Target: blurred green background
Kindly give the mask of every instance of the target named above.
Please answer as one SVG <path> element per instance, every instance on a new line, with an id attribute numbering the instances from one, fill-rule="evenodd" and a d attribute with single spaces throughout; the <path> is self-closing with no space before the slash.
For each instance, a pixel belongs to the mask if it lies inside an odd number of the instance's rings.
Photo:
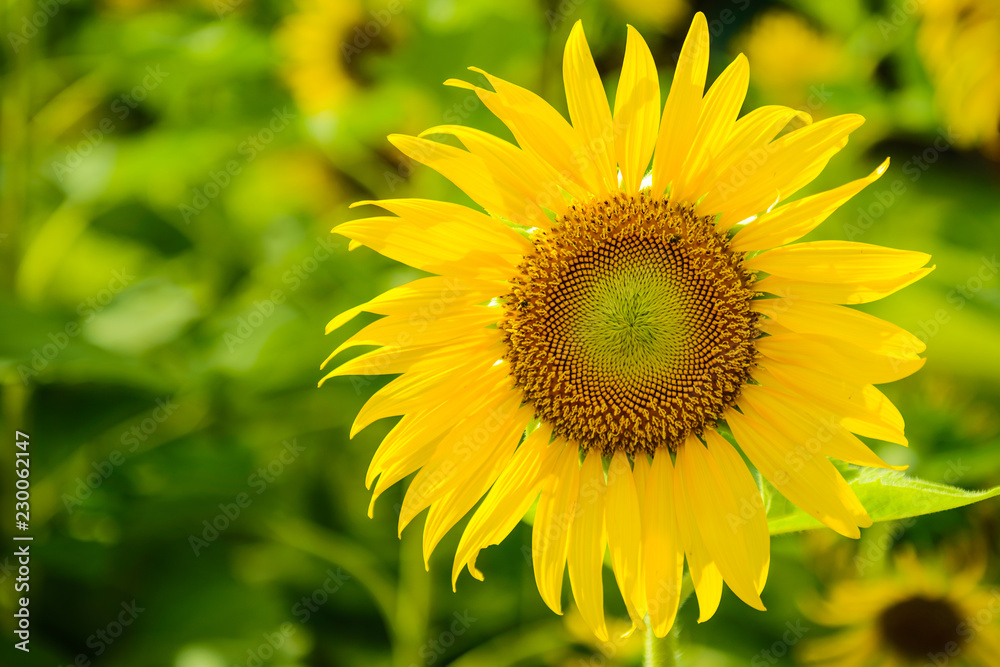
<path id="1" fill-rule="evenodd" d="M 712 78 L 741 50 L 750 57 L 752 82 L 744 111 L 766 103 L 800 107 L 818 118 L 854 111 L 869 119 L 809 192 L 860 178 L 889 154 L 891 170 L 827 221 L 811 238 L 847 239 L 929 252 L 938 268 L 927 279 L 867 309 L 927 339 L 927 365 L 918 375 L 884 388 L 906 417 L 911 449 L 884 444 L 879 453 L 921 477 L 974 489 L 1000 484 L 1000 265 L 1000 170 L 996 161 L 1000 89 L 987 89 L 970 64 L 1000 60 L 1000 40 L 964 39 L 947 17 L 913 10 L 944 3 L 867 0 L 809 2 L 580 0 L 97 0 L 3 0 L 0 129 L 0 399 L 3 439 L 0 664 L 213 667 L 269 665 L 638 665 L 642 637 L 597 646 L 574 611 L 556 617 L 540 602 L 523 549 L 531 540 L 526 524 L 480 557 L 485 583 L 463 576 L 453 594 L 448 575 L 458 530 L 447 537 L 424 572 L 417 527 L 397 539 L 395 510 L 405 484 L 386 492 L 369 520 L 364 477 L 370 456 L 392 423 L 381 421 L 349 441 L 352 418 L 374 388 L 339 377 L 318 390 L 319 364 L 348 332 L 322 336 L 327 319 L 419 274 L 328 233 L 355 200 L 396 195 L 469 201 L 429 168 L 415 168 L 383 138 L 449 122 L 510 135 L 468 91 L 440 85 L 473 64 L 538 92 L 565 113 L 560 56 L 572 23 L 582 20 L 609 92 L 617 82 L 628 22 L 640 29 L 657 60 L 664 89 L 693 11 L 705 11 L 713 38 Z M 928 549 L 971 537 L 997 553 L 997 504 L 990 502 L 897 525 L 877 525 L 855 543 L 824 531 L 775 538 L 765 613 L 755 612 L 727 592 L 715 619 L 698 626 L 693 601 L 680 614 L 683 647 L 698 665 L 793 664 L 794 647 L 781 637 L 790 623 L 802 623 L 810 637 L 826 633 L 804 618 L 798 603 L 837 577 L 858 576 L 858 553 L 877 571 L 898 542 Z M 13 651 L 14 430 L 31 434 L 32 652 Z M 976 19 L 998 11 L 995 2 L 972 2 Z"/>

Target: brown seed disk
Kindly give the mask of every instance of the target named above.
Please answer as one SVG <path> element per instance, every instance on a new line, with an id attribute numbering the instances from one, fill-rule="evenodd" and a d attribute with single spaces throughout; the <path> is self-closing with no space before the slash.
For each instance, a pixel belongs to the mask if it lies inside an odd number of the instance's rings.
<path id="1" fill-rule="evenodd" d="M 616 451 L 650 453 L 663 446 L 675 449 L 688 435 L 714 426 L 726 408 L 734 403 L 755 359 L 756 315 L 751 309 L 754 275 L 742 268 L 743 254 L 732 251 L 726 238 L 715 232 L 712 218 L 696 216 L 691 206 L 642 194 L 634 196 L 617 193 L 608 198 L 575 205 L 534 241 L 534 251 L 524 259 L 504 301 L 505 314 L 499 325 L 504 333 L 508 361 L 516 383 L 539 417 L 552 425 L 555 433 L 608 455 Z"/>

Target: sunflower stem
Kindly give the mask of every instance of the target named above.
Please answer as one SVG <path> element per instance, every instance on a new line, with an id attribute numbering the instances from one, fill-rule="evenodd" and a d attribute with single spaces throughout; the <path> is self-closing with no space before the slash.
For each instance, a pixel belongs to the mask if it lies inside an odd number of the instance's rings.
<path id="1" fill-rule="evenodd" d="M 677 663 L 676 654 L 677 639 L 675 630 L 671 629 L 664 638 L 657 638 L 653 631 L 651 625 L 647 625 L 645 641 L 645 653 L 643 667 L 675 667 Z"/>
<path id="2" fill-rule="evenodd" d="M 678 660 L 677 646 L 678 642 L 679 627 L 677 621 L 664 638 L 658 638 L 653 631 L 652 626 L 647 616 L 646 623 L 645 650 L 643 667 L 676 667 Z M 682 581 L 678 605 L 679 610 L 694 590 L 690 574 L 686 573 Z"/>

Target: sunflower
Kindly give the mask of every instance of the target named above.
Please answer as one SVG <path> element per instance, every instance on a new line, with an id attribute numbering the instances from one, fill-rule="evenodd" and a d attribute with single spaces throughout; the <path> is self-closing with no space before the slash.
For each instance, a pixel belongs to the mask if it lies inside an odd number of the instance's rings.
<path id="1" fill-rule="evenodd" d="M 926 0 L 923 9 L 924 14 L 918 36 L 919 50 L 935 87 L 935 100 L 949 126 L 949 132 L 957 144 L 964 147 L 978 146 L 995 158 L 1000 158 L 1000 16 L 1000 7 L 993 0 Z"/>
<path id="2" fill-rule="evenodd" d="M 799 108 L 817 107 L 815 91 L 822 91 L 822 86 L 840 81 L 850 69 L 853 59 L 849 59 L 843 44 L 836 37 L 822 33 L 798 14 L 785 10 L 769 10 L 756 18 L 749 29 L 736 40 L 737 47 L 754 63 L 756 86 L 768 95 L 779 96 Z M 813 94 L 813 103 L 810 104 L 809 96 Z"/>
<path id="3" fill-rule="evenodd" d="M 471 91 L 512 131 L 518 146 L 466 126 L 439 126 L 424 134 L 456 136 L 467 150 L 419 137 L 393 135 L 389 139 L 403 154 L 442 173 L 487 211 L 421 198 L 370 202 L 394 214 L 347 222 L 334 230 L 359 244 L 433 275 L 395 288 L 338 316 L 326 328 L 332 332 L 363 311 L 384 316 L 349 338 L 327 360 L 352 346 L 380 346 L 341 365 L 325 377 L 397 374 L 360 409 L 351 435 L 380 418 L 401 416 L 373 456 L 367 479 L 375 497 L 415 471 L 399 511 L 400 531 L 427 508 L 423 540 L 425 560 L 447 531 L 479 503 L 460 539 L 452 571 L 453 585 L 464 568 L 480 580 L 479 551 L 503 540 L 534 505 L 531 557 L 539 594 L 550 608 L 561 614 L 564 570 L 583 619 L 597 636 L 607 640 L 602 581 L 605 552 L 632 622 L 663 637 L 675 621 L 686 555 L 703 621 L 715 613 L 724 580 L 740 599 L 759 610 L 769 563 L 769 536 L 760 489 L 738 450 L 790 500 L 839 533 L 854 537 L 872 521 L 827 456 L 866 466 L 886 466 L 854 433 L 905 445 L 901 415 L 872 383 L 892 382 L 920 368 L 923 343 L 898 327 L 842 305 L 874 301 L 926 275 L 928 255 L 854 243 L 824 241 L 792 244 L 887 169 L 887 161 L 864 179 L 778 206 L 816 177 L 864 119 L 842 115 L 777 136 L 801 111 L 767 106 L 737 119 L 748 85 L 748 60 L 739 56 L 705 93 L 709 40 L 706 18 L 698 13 L 689 30 L 661 116 L 659 80 L 649 48 L 631 27 L 612 112 L 580 24 L 573 27 L 563 56 L 564 77 L 572 125 L 537 95 L 479 70 L 493 90 L 454 80 L 446 83 Z"/>
<path id="4" fill-rule="evenodd" d="M 939 561 L 922 565 L 911 549 L 897 555 L 895 572 L 875 581 L 848 580 L 837 583 L 826 601 L 806 605 L 806 612 L 821 625 L 847 628 L 831 636 L 804 642 L 798 657 L 802 664 L 821 664 L 827 667 L 874 667 L 916 665 L 961 665 L 989 667 L 997 665 L 1000 658 L 1000 629 L 995 622 L 1000 609 L 1000 589 L 981 585 L 986 559 L 970 562 L 960 569 Z"/>
<path id="5" fill-rule="evenodd" d="M 285 58 L 282 75 L 300 107 L 308 113 L 317 113 L 337 108 L 366 84 L 361 60 L 371 51 L 383 50 L 392 42 L 398 27 L 397 13 L 401 11 L 399 3 L 368 11 L 361 0 L 298 0 L 296 12 L 288 16 L 276 34 L 277 43 Z"/>

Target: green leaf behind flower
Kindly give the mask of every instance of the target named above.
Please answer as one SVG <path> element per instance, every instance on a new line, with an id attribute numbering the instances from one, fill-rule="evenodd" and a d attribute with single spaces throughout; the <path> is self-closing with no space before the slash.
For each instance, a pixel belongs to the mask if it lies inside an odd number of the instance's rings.
<path id="1" fill-rule="evenodd" d="M 970 491 L 945 484 L 931 482 L 908 476 L 900 472 L 865 468 L 850 471 L 844 476 L 874 522 L 895 520 L 948 510 L 976 503 L 1000 495 L 1000 486 L 982 491 Z M 766 485 L 764 495 L 770 495 L 767 516 L 771 535 L 824 527 L 821 523 L 780 496 L 771 485 Z"/>

